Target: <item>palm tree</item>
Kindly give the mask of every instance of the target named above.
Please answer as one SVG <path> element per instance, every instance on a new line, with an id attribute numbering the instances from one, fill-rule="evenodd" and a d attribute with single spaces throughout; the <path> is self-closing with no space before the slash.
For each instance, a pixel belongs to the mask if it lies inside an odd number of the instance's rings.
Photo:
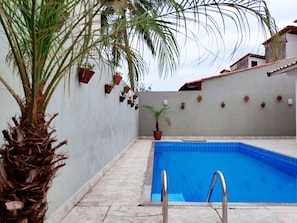
<path id="1" fill-rule="evenodd" d="M 176 36 L 180 34 L 187 38 L 189 33 L 188 28 L 188 22 L 195 23 L 197 29 L 193 31 L 194 38 L 199 36 L 199 32 L 203 30 L 210 36 L 214 36 L 224 42 L 222 32 L 224 32 L 226 23 L 231 21 L 241 35 L 234 42 L 233 54 L 237 50 L 242 43 L 244 39 L 243 35 L 248 35 L 250 31 L 248 16 L 255 16 L 258 20 L 261 27 L 265 34 L 268 30 L 268 33 L 273 36 L 277 33 L 277 28 L 273 19 L 270 14 L 265 1 L 261 0 L 189 0 L 176 1 L 170 0 L 161 1 L 157 0 L 153 1 L 137 0 L 130 1 L 126 0 L 119 0 L 117 1 L 102 1 L 103 6 L 102 13 L 102 31 L 108 33 L 113 33 L 114 39 L 107 44 L 107 59 L 116 67 L 120 67 L 123 60 L 126 64 L 131 88 L 135 90 L 146 70 L 146 64 L 139 53 L 145 46 L 152 56 L 157 59 L 159 69 L 161 77 L 166 77 L 175 71 L 179 57 L 179 47 L 177 43 Z M 130 20 L 138 20 L 143 14 L 152 19 L 132 24 Z M 120 33 L 117 23 L 124 20 L 131 26 L 124 27 Z M 135 39 L 140 40 L 135 45 Z M 110 2 L 117 2 L 116 6 Z M 277 44 L 277 37 L 274 42 Z M 199 42 L 200 46 L 204 44 Z M 216 54 L 212 52 L 209 53 Z"/>
<path id="2" fill-rule="evenodd" d="M 127 60 L 131 67 L 129 71 L 130 78 L 137 81 L 145 65 L 140 53 L 131 43 L 140 36 L 157 58 L 161 69 L 170 70 L 178 61 L 178 48 L 174 35 L 180 25 L 180 21 L 186 21 L 195 15 L 196 21 L 200 21 L 199 14 L 207 16 L 205 9 L 209 7 L 219 12 L 223 17 L 227 11 L 220 11 L 220 7 L 230 6 L 241 12 L 250 12 L 255 14 L 262 24 L 266 25 L 269 32 L 274 33 L 275 27 L 264 1 L 241 0 L 239 5 L 234 1 L 228 5 L 223 1 L 181 1 L 177 2 L 172 0 L 139 1 L 117 0 L 113 1 L 87 0 L 0 0 L 0 15 L 1 33 L 6 39 L 10 50 L 6 58 L 13 67 L 21 85 L 21 92 L 16 92 L 6 79 L 4 75 L 0 74 L 0 81 L 12 95 L 20 109 L 20 116 L 12 118 L 13 124 L 9 125 L 7 130 L 3 130 L 5 143 L 0 150 L 0 223 L 25 222 L 36 223 L 43 222 L 47 207 L 47 193 L 56 172 L 65 165 L 64 161 L 67 157 L 57 151 L 68 141 L 57 142 L 53 135 L 55 131 L 50 125 L 57 114 L 47 117 L 47 108 L 54 93 L 59 83 L 69 77 L 78 64 L 83 63 L 86 56 L 91 52 L 95 57 L 96 61 L 103 60 L 113 66 L 119 65 L 110 63 L 110 55 L 119 56 Z M 100 12 L 111 6 L 121 16 L 109 18 L 107 25 L 101 28 L 95 23 L 99 21 Z M 153 3 L 153 6 L 146 7 L 148 3 Z M 215 21 L 210 18 L 211 23 L 215 25 Z M 140 9 L 144 9 L 144 13 L 140 13 Z M 234 17 L 240 21 L 239 17 Z"/>
<path id="3" fill-rule="evenodd" d="M 151 105 L 143 105 L 144 110 L 148 112 L 155 120 L 155 128 L 156 128 L 154 132 L 154 137 L 156 140 L 160 140 L 162 136 L 162 133 L 159 128 L 159 121 L 163 121 L 167 123 L 169 125 L 171 125 L 170 119 L 165 115 L 170 111 L 170 107 L 166 106 L 164 106 L 159 109 L 158 109 Z"/>
<path id="4" fill-rule="evenodd" d="M 119 67 L 123 59 L 127 65 L 130 84 L 132 89 L 135 90 L 140 78 L 145 73 L 145 63 L 139 54 L 139 50 L 134 48 L 135 43 L 132 42 L 136 40 L 141 40 L 139 44 L 144 43 L 149 51 L 153 56 L 158 58 L 159 66 L 161 70 L 172 71 L 176 68 L 176 62 L 179 57 L 179 48 L 175 36 L 175 29 L 172 28 L 173 22 L 166 21 L 162 14 L 162 10 L 166 7 L 176 6 L 176 10 L 181 11 L 180 5 L 173 1 L 153 1 L 136 0 L 132 1 L 116 1 L 118 2 L 123 2 L 116 7 L 112 4 L 107 4 L 103 7 L 101 16 L 102 32 L 113 34 L 114 37 L 112 42 L 108 42 L 107 47 L 111 53 L 106 55 L 108 59 L 115 67 Z M 119 32 L 118 25 L 118 21 L 126 21 L 130 26 L 123 27 L 122 32 Z M 146 19 L 141 21 L 141 18 L 145 15 Z M 130 22 L 134 20 L 140 22 Z"/>
<path id="5" fill-rule="evenodd" d="M 96 30 L 92 29 L 93 19 L 100 13 L 97 4 L 91 4 L 86 0 L 66 0 L 62 1 L 50 0 L 43 1 L 37 0 L 1 0 L 0 5 L 0 23 L 10 51 L 6 58 L 14 68 L 21 83 L 22 92 L 17 92 L 9 84 L 1 73 L 0 80 L 17 102 L 21 113 L 19 118 L 12 118 L 13 123 L 7 130 L 3 130 L 5 143 L 0 150 L 0 222 L 43 222 L 47 207 L 46 195 L 56 172 L 64 165 L 65 155 L 56 151 L 68 141 L 58 143 L 54 135 L 55 130 L 49 127 L 57 114 L 47 118 L 46 111 L 52 96 L 59 83 L 67 74 L 71 74 L 74 65 L 81 62 L 83 56 L 96 46 L 96 42 L 92 38 Z"/>

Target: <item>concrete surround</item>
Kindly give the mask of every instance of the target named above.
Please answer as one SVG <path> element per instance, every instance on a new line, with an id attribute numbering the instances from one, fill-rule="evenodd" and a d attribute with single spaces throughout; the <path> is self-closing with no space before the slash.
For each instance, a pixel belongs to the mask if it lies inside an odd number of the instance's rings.
<path id="1" fill-rule="evenodd" d="M 60 223 L 72 223 L 77 222 L 92 223 L 96 222 L 129 223 L 135 222 L 150 223 L 158 223 L 162 222 L 162 205 L 158 202 L 144 203 L 143 196 L 146 196 L 145 190 L 150 185 L 146 185 L 146 177 L 148 162 L 153 142 L 151 137 L 141 137 L 133 143 L 129 149 L 123 155 L 71 211 Z M 228 202 L 228 223 L 295 223 L 297 217 L 296 204 L 256 203 L 238 203 Z M 187 203 L 169 202 L 168 218 L 170 223 L 192 223 L 196 222 L 211 223 L 216 223 L 221 222 L 222 210 L 222 202 L 198 203 Z M 241 142 L 269 150 L 279 152 L 293 157 L 297 157 L 296 144 L 294 137 L 289 138 L 257 137 L 257 139 L 252 137 L 232 137 L 232 139 L 225 137 L 164 137 L 163 141 L 178 141 L 191 140 L 195 141 L 204 140 L 210 141 Z M 167 186 L 170 187 L 170 181 Z"/>

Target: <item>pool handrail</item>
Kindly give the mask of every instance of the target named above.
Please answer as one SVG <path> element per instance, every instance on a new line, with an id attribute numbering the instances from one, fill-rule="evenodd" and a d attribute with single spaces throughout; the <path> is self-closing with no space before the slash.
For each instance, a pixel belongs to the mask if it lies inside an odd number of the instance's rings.
<path id="1" fill-rule="evenodd" d="M 167 175 L 165 170 L 162 171 L 161 181 L 162 185 L 161 186 L 161 195 L 162 207 L 163 223 L 168 223 L 168 199 L 167 182 Z"/>
<path id="2" fill-rule="evenodd" d="M 221 184 L 222 192 L 222 223 L 227 223 L 227 191 L 225 179 L 221 171 L 217 170 L 213 175 L 213 177 L 211 183 L 206 200 L 206 202 L 209 202 L 210 199 L 218 176 L 220 180 Z"/>

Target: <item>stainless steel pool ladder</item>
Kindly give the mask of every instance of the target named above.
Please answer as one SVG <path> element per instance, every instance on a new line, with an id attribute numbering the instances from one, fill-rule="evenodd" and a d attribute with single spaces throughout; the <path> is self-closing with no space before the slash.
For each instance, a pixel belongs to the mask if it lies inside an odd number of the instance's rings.
<path id="1" fill-rule="evenodd" d="M 225 179 L 221 171 L 217 170 L 213 175 L 212 181 L 210 186 L 206 200 L 206 202 L 209 202 L 210 199 L 217 179 L 218 176 L 219 178 L 221 183 L 222 191 L 222 223 L 227 223 L 227 191 L 226 186 Z"/>
<path id="2" fill-rule="evenodd" d="M 162 207 L 163 223 L 168 223 L 168 199 L 167 182 L 167 175 L 165 170 L 162 171 L 161 182 L 161 189 L 162 187 L 161 195 Z"/>

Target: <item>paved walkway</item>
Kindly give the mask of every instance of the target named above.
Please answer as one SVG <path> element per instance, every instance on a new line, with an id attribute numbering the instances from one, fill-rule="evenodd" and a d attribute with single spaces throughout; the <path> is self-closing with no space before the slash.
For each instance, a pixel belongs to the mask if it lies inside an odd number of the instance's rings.
<path id="1" fill-rule="evenodd" d="M 98 182 L 71 211 L 63 220 L 62 223 L 75 223 L 79 222 L 88 223 L 97 223 L 101 222 L 108 223 L 157 223 L 162 222 L 162 211 L 161 206 L 151 205 L 142 205 L 142 191 L 147 167 L 147 163 L 152 143 L 151 139 L 138 139 L 128 149 L 123 155 L 106 173 Z M 295 223 L 297 218 L 297 205 L 278 205 L 268 206 L 260 205 L 256 206 L 248 205 L 235 205 L 229 204 L 228 208 L 228 223 L 235 223 Z M 169 222 L 174 223 L 190 223 L 194 222 L 211 223 L 215 223 L 220 222 L 220 216 L 222 212 L 221 205 L 215 204 L 211 206 L 205 205 L 174 205 L 169 203 Z M 268 139 L 242 139 L 241 141 L 270 150 L 281 150 L 282 153 L 297 157 L 297 144 L 295 139 Z M 231 139 L 220 138 L 207 141 L 240 141 L 237 139 Z M 164 138 L 167 140 L 181 140 L 176 138 Z M 193 138 L 187 140 L 198 140 Z"/>

